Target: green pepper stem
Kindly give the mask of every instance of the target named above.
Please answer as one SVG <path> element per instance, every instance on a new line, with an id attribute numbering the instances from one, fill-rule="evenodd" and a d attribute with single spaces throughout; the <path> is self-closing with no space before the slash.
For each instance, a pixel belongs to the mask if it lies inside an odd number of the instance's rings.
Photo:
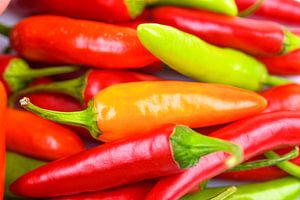
<path id="1" fill-rule="evenodd" d="M 10 33 L 12 29 L 12 28 L 3 24 L 0 24 L 0 34 L 1 34 L 5 36 L 9 37 Z"/>
<path id="2" fill-rule="evenodd" d="M 300 37 L 298 35 L 294 34 L 286 29 L 284 30 L 285 36 L 283 43 L 283 47 L 280 53 L 280 55 L 293 51 L 300 48 Z"/>
<path id="3" fill-rule="evenodd" d="M 261 6 L 263 4 L 265 0 L 257 0 L 254 4 L 245 10 L 240 12 L 239 12 L 238 16 L 242 17 L 246 17 L 256 12 Z"/>
<path id="4" fill-rule="evenodd" d="M 20 77 L 37 78 L 37 77 L 50 76 L 60 74 L 75 72 L 75 71 L 79 70 L 79 67 L 75 66 L 54 66 L 56 67 L 51 67 L 36 69 L 28 69 L 28 71 L 20 71 L 13 76 Z"/>
<path id="5" fill-rule="evenodd" d="M 238 187 L 233 186 L 229 187 L 220 193 L 213 197 L 206 200 L 224 200 L 231 196 L 232 195 L 236 192 L 237 192 L 237 188 Z"/>
<path id="6" fill-rule="evenodd" d="M 228 153 L 232 155 L 225 161 L 225 165 L 230 168 L 236 165 L 242 161 L 243 157 L 243 152 L 242 148 L 238 145 L 227 141 L 216 138 L 211 137 L 202 135 L 189 128 L 186 126 L 177 125 L 173 133 L 170 138 L 170 142 L 172 147 L 173 155 L 175 160 L 181 169 L 189 168 L 199 163 L 200 158 L 211 153 L 223 151 Z"/>
<path id="7" fill-rule="evenodd" d="M 20 100 L 20 105 L 27 110 L 32 112 L 43 118 L 56 122 L 63 124 L 77 126 L 85 128 L 89 130 L 91 135 L 96 139 L 98 139 L 98 138 L 101 133 L 97 125 L 97 111 L 94 110 L 93 105 L 93 100 L 91 100 L 88 106 L 88 108 L 82 111 L 72 112 L 63 112 L 53 111 L 41 108 L 31 103 L 29 98 L 25 97 Z"/>
<path id="8" fill-rule="evenodd" d="M 292 83 L 292 81 L 287 79 L 276 76 L 270 76 L 272 75 L 268 76 L 265 82 L 266 85 L 270 86 L 274 86 L 287 84 Z"/>
<path id="9" fill-rule="evenodd" d="M 289 161 L 283 161 L 285 162 L 278 163 L 276 166 L 278 167 L 289 174 L 298 178 L 300 178 L 300 166 L 297 165 Z M 270 151 L 263 154 L 268 158 L 277 158 L 280 156 L 273 151 Z"/>
<path id="10" fill-rule="evenodd" d="M 9 101 L 10 103 L 14 103 L 18 97 L 24 96 L 27 94 L 39 92 L 49 92 L 60 93 L 64 94 L 69 95 L 79 101 L 83 105 L 85 105 L 84 94 L 85 89 L 86 85 L 86 78 L 88 73 L 85 73 L 85 74 L 77 78 L 71 80 L 55 82 L 47 84 L 43 84 L 30 87 L 15 93 L 10 97 Z"/>
<path id="11" fill-rule="evenodd" d="M 295 158 L 298 157 L 299 154 L 298 147 L 295 147 L 292 151 L 282 156 L 280 156 L 272 158 L 255 161 L 251 162 L 247 162 L 239 165 L 229 170 L 230 171 L 238 171 L 255 169 L 265 167 L 276 165 L 285 161 L 287 161 Z"/>

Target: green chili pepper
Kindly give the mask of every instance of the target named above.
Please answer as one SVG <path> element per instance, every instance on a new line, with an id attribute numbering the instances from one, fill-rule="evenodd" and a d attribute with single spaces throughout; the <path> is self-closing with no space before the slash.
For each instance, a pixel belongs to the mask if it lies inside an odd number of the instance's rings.
<path id="1" fill-rule="evenodd" d="M 149 5 L 167 5 L 182 6 L 186 7 L 197 8 L 211 11 L 231 16 L 235 16 L 238 14 L 238 10 L 236 4 L 234 0 L 147 0 Z"/>
<path id="2" fill-rule="evenodd" d="M 289 80 L 269 75 L 264 65 L 249 55 L 233 49 L 216 47 L 207 43 L 195 36 L 181 31 L 172 27 L 158 24 L 143 24 L 138 27 L 138 36 L 142 43 L 148 50 L 165 63 L 175 70 L 183 74 L 196 80 L 208 82 L 227 84 L 246 89 L 257 91 L 262 89 L 263 85 L 276 85 L 288 83 Z"/>
<path id="3" fill-rule="evenodd" d="M 24 174 L 44 164 L 46 164 L 46 162 L 41 161 L 29 158 L 16 153 L 10 152 L 6 152 L 6 164 L 5 185 L 5 199 L 24 199 L 24 198 L 13 195 L 9 190 L 9 186 L 18 178 Z"/>
<path id="4" fill-rule="evenodd" d="M 237 191 L 233 194 L 226 198 L 226 200 L 268 200 L 266 199 L 275 200 L 296 200 L 300 195 L 300 180 L 296 178 L 286 177 L 287 178 L 278 179 L 266 182 L 260 183 L 242 185 L 237 187 Z M 184 196 L 181 200 L 197 200 L 213 198 L 218 193 L 224 191 L 227 187 L 222 187 L 218 188 L 209 188 L 199 192 Z"/>

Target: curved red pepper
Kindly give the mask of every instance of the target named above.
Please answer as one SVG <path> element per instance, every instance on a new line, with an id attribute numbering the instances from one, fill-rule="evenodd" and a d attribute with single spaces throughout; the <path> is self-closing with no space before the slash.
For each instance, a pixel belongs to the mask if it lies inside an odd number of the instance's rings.
<path id="1" fill-rule="evenodd" d="M 300 74 L 300 49 L 295 50 L 295 51 L 288 53 L 284 55 L 271 57 L 257 57 L 257 59 L 264 63 L 270 72 L 274 74 L 289 75 L 291 75 Z M 300 36 L 300 29 L 292 29 L 292 32 L 297 35 Z"/>
<path id="2" fill-rule="evenodd" d="M 169 7 L 160 7 L 152 10 L 152 17 L 156 22 L 173 26 L 182 30 L 200 37 L 208 42 L 219 46 L 236 48 L 254 55 L 276 55 L 285 52 L 285 35 L 284 28 L 279 24 L 273 22 L 261 21 L 249 19 L 226 16 L 208 12 L 183 8 Z"/>
<path id="3" fill-rule="evenodd" d="M 23 20 L 12 29 L 11 36 L 12 47 L 22 56 L 30 60 L 51 63 L 55 63 L 76 64 L 85 65 L 102 68 L 139 68 L 157 61 L 158 60 L 144 48 L 140 42 L 134 29 L 108 24 L 97 22 L 82 20 L 78 20 L 65 17 L 53 16 L 34 16 Z"/>
<path id="4" fill-rule="evenodd" d="M 300 22 L 300 2 L 296 0 L 265 0 L 258 10 L 255 13 L 255 14 L 280 20 L 291 23 L 295 23 L 299 24 Z M 258 0 L 235 0 L 238 7 L 239 11 L 243 11 L 255 4 Z"/>
<path id="5" fill-rule="evenodd" d="M 219 138 L 237 143 L 244 149 L 244 156 L 245 160 L 272 149 L 288 146 L 295 146 L 300 144 L 300 113 L 294 112 L 276 112 L 274 113 L 268 113 L 238 121 L 227 126 L 211 134 L 210 136 Z M 149 194 L 146 199 L 149 200 L 165 199 L 172 200 L 178 199 L 181 197 L 196 185 L 202 182 L 218 175 L 227 170 L 223 163 L 227 156 L 218 153 L 205 156 L 196 166 L 182 173 L 169 176 L 161 179 L 152 190 Z"/>
<path id="6" fill-rule="evenodd" d="M 107 190 L 90 193 L 75 195 L 62 197 L 52 198 L 48 199 L 51 200 L 101 200 L 144 200 L 146 194 L 150 191 L 154 184 L 151 182 L 143 182 L 139 183 L 133 184 L 127 186 L 123 186 L 118 188 Z"/>

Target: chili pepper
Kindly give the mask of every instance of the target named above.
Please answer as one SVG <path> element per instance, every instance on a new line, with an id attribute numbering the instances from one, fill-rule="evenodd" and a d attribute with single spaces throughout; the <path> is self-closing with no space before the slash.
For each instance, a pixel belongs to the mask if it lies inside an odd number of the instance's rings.
<path id="1" fill-rule="evenodd" d="M 45 164 L 46 164 L 46 162 L 38 160 L 37 160 L 27 157 L 21 155 L 16 153 L 7 151 L 6 154 L 6 164 L 5 185 L 5 199 L 20 199 L 22 198 L 15 195 L 14 195 L 10 192 L 9 187 L 15 180 L 24 174 L 32 170 Z"/>
<path id="2" fill-rule="evenodd" d="M 219 151 L 224 151 L 233 155 L 225 161 L 225 166 L 229 166 L 234 165 L 242 159 L 242 151 L 238 145 L 202 135 L 185 126 L 175 125 L 169 125 L 141 137 L 137 137 L 106 144 L 87 150 L 66 158 L 50 163 L 24 175 L 11 185 L 11 192 L 28 197 L 46 197 L 59 196 L 87 192 L 97 191 L 139 181 L 181 172 L 196 165 L 201 157 L 208 154 Z M 64 187 L 59 186 L 64 184 Z"/>
<path id="3" fill-rule="evenodd" d="M 246 52 L 253 55 L 262 55 L 266 56 L 283 54 L 294 50 L 300 47 L 300 41 L 299 37 L 290 32 L 280 24 L 273 22 L 235 17 L 225 16 L 208 12 L 182 8 L 170 7 L 161 7 L 152 10 L 151 14 L 154 21 L 158 23 L 172 26 L 197 36 L 207 42 L 217 46 L 233 48 Z"/>
<path id="4" fill-rule="evenodd" d="M 66 128 L 59 125 L 36 116 L 31 113 L 20 111 L 13 109 L 7 109 L 5 122 L 6 124 L 6 139 L 7 149 L 23 154 L 34 157 L 39 159 L 48 160 L 53 160 L 61 158 L 82 151 L 84 148 L 84 144 L 76 134 L 70 130 Z"/>
<path id="5" fill-rule="evenodd" d="M 265 0 L 257 11 L 253 12 L 257 15 L 268 17 L 291 23 L 294 23 L 299 24 L 300 22 L 300 3 L 299 1 L 291 0 Z M 255 4 L 257 0 L 235 0 L 237 5 L 240 12 L 245 10 L 249 8 L 251 5 Z"/>
<path id="6" fill-rule="evenodd" d="M 257 57 L 257 59 L 264 63 L 268 69 L 271 73 L 276 74 L 289 75 L 300 74 L 300 50 L 298 49 L 296 50 L 281 56 L 267 57 Z M 294 30 L 292 30 L 293 33 L 299 36 L 300 36 L 300 31 Z"/>
<path id="7" fill-rule="evenodd" d="M 179 0 L 150 0 L 147 2 L 151 5 L 167 5 L 182 6 L 186 7 L 197 8 L 206 10 L 223 14 L 232 16 L 236 16 L 238 12 L 237 7 L 234 0 L 229 0 L 213 1 L 193 0 L 177 1 Z"/>
<path id="8" fill-rule="evenodd" d="M 188 34 L 168 26 L 157 24 L 143 24 L 138 27 L 138 35 L 144 46 L 166 64 L 175 70 L 183 74 L 196 80 L 218 83 L 227 84 L 251 90 L 261 90 L 264 84 L 271 85 L 276 85 L 286 83 L 290 81 L 281 78 L 269 75 L 264 65 L 253 58 L 241 52 L 231 49 L 225 49 L 216 47 L 205 42 L 195 36 Z"/>
<path id="9" fill-rule="evenodd" d="M 5 123 L 4 123 L 6 116 L 5 117 L 6 103 L 6 94 L 4 86 L 0 80 L 0 198 L 2 198 L 4 193 L 4 182 L 5 164 L 5 134 L 4 129 Z"/>
<path id="10" fill-rule="evenodd" d="M 215 84 L 174 81 L 145 81 L 141 82 L 126 83 L 114 85 L 107 88 L 98 93 L 90 103 L 87 109 L 79 112 L 58 112 L 42 109 L 30 103 L 28 98 L 25 98 L 20 101 L 22 106 L 26 109 L 50 120 L 69 125 L 74 125 L 83 127 L 89 130 L 93 137 L 102 141 L 111 141 L 151 131 L 163 125 L 171 123 L 187 125 L 193 128 L 198 127 L 225 123 L 239 119 L 259 113 L 265 108 L 266 104 L 265 100 L 259 95 L 252 92 L 233 87 Z"/>
<path id="11" fill-rule="evenodd" d="M 150 191 L 153 186 L 153 182 L 139 182 L 141 183 L 137 183 L 125 186 L 121 186 L 121 187 L 108 190 L 94 192 L 92 193 L 80 194 L 68 196 L 53 198 L 48 199 L 50 200 L 92 200 L 90 199 L 100 200 L 144 200 L 145 195 Z"/>
<path id="12" fill-rule="evenodd" d="M 29 65 L 23 60 L 14 56 L 6 55 L 0 55 L 0 80 L 4 83 L 6 90 L 8 93 L 17 91 L 21 89 L 24 89 L 33 79 L 38 77 L 55 75 L 65 73 L 73 72 L 77 70 L 79 68 L 75 67 L 67 66 L 52 67 L 41 69 L 30 69 Z"/>
<path id="13" fill-rule="evenodd" d="M 296 112 L 290 112 L 286 111 L 284 112 L 266 113 L 235 122 L 209 135 L 209 136 L 231 141 L 240 145 L 244 150 L 244 160 L 248 160 L 250 158 L 272 149 L 289 146 L 298 146 L 300 142 L 299 132 L 300 134 L 300 113 Z M 180 198 L 192 188 L 204 181 L 218 175 L 228 169 L 222 164 L 226 158 L 226 156 L 216 153 L 218 154 L 204 156 L 196 166 L 182 173 L 162 178 L 160 180 L 148 195 L 146 199 L 166 199 L 171 200 Z"/>
<path id="14" fill-rule="evenodd" d="M 137 68 L 142 67 L 157 61 L 157 59 L 152 55 L 142 46 L 137 37 L 136 30 L 130 28 L 109 24 L 84 20 L 78 20 L 65 17 L 55 16 L 33 16 L 23 20 L 12 29 L 10 36 L 12 47 L 22 56 L 29 60 L 50 63 L 60 63 L 86 65 L 101 68 Z"/>
<path id="15" fill-rule="evenodd" d="M 135 18 L 141 14 L 147 2 L 143 0 L 134 1 L 128 0 L 115 0 L 111 1 L 103 0 L 92 0 L 84 3 L 84 7 L 81 0 L 40 0 L 38 1 L 33 1 L 37 9 L 40 13 L 56 14 L 61 15 L 83 19 L 87 19 L 103 21 L 111 22 L 128 21 Z"/>
<path id="16" fill-rule="evenodd" d="M 50 83 L 51 84 L 43 84 L 27 88 L 20 92 L 15 94 L 15 96 L 21 96 L 25 94 L 31 93 L 42 92 L 56 92 L 69 95 L 79 101 L 83 105 L 87 105 L 90 100 L 100 91 L 109 86 L 120 83 L 132 82 L 145 81 L 155 81 L 162 80 L 157 77 L 150 75 L 134 72 L 118 70 L 90 70 L 78 78 L 70 80 Z M 16 97 L 12 97 L 13 100 Z"/>
<path id="17" fill-rule="evenodd" d="M 270 198 L 273 200 L 294 200 L 298 199 L 300 191 L 300 183 L 299 179 L 294 178 L 290 177 L 274 180 L 268 182 L 249 184 L 237 186 L 237 191 L 230 196 L 225 199 L 228 200 L 264 200 Z M 208 199 L 213 196 L 217 193 L 223 191 L 227 187 L 222 187 L 218 188 L 208 188 L 202 191 L 192 194 L 185 196 L 180 200 L 193 200 Z"/>

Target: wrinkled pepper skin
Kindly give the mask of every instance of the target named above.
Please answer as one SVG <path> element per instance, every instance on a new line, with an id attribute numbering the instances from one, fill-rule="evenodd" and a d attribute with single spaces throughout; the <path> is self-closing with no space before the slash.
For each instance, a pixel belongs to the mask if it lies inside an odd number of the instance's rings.
<path id="1" fill-rule="evenodd" d="M 128 21 L 135 18 L 142 13 L 146 4 L 146 0 L 109 0 L 111 1 L 103 0 L 89 0 L 83 3 L 81 0 L 37 0 L 32 2 L 37 9 L 38 9 L 39 13 L 54 14 L 78 18 L 111 22 L 117 22 Z"/>
<path id="2" fill-rule="evenodd" d="M 230 196 L 225 199 L 227 200 L 265 200 L 270 198 L 273 200 L 297 200 L 299 196 L 300 190 L 300 182 L 298 178 L 286 177 L 288 178 L 279 179 L 267 182 L 250 184 L 242 185 L 237 186 L 237 191 Z M 208 188 L 202 191 L 183 197 L 181 200 L 192 200 L 209 199 L 214 196 L 214 194 L 224 191 L 227 187 L 221 187 L 219 188 Z"/>
<path id="3" fill-rule="evenodd" d="M 209 43 L 219 46 L 237 49 L 248 53 L 252 55 L 277 55 L 285 53 L 292 50 L 294 50 L 289 47 L 293 45 L 293 41 L 288 40 L 287 30 L 284 27 L 277 23 L 266 21 L 261 21 L 236 17 L 225 16 L 208 12 L 182 8 L 170 7 L 160 7 L 152 10 L 151 15 L 155 22 L 172 26 L 197 36 Z M 300 45 L 300 39 L 299 42 L 298 48 Z"/>
<path id="4" fill-rule="evenodd" d="M 257 57 L 257 59 L 264 63 L 268 69 L 269 72 L 274 74 L 287 75 L 291 75 L 300 74 L 300 50 L 298 49 L 295 50 L 284 55 L 279 56 L 267 57 Z M 300 29 L 292 29 L 292 32 L 297 35 L 300 36 Z"/>
<path id="5" fill-rule="evenodd" d="M 2 198 L 4 194 L 4 187 L 5 161 L 5 127 L 6 125 L 4 121 L 5 121 L 6 115 L 5 116 L 6 109 L 6 105 L 7 99 L 6 92 L 4 86 L 0 80 L 0 198 Z"/>
<path id="6" fill-rule="evenodd" d="M 209 135 L 211 136 L 234 142 L 240 145 L 244 150 L 244 160 L 248 160 L 250 158 L 263 153 L 269 150 L 289 146 L 296 146 L 300 144 L 300 139 L 299 135 L 300 131 L 300 113 L 296 112 L 290 112 L 287 111 L 281 112 L 268 113 L 259 115 L 235 122 Z M 177 174 L 163 178 L 157 183 L 148 195 L 146 199 L 149 200 L 165 199 L 172 200 L 178 199 L 181 197 L 198 184 L 204 181 L 216 176 L 227 170 L 223 163 L 226 156 L 223 154 L 215 155 L 207 155 L 201 159 L 197 166 L 187 170 L 183 173 Z"/>
<path id="7" fill-rule="evenodd" d="M 7 149 L 16 152 L 29 156 L 40 159 L 45 160 L 54 160 L 77 153 L 84 150 L 84 144 L 81 140 L 76 134 L 76 133 L 62 126 L 46 120 L 36 116 L 31 113 L 8 108 L 6 114 L 6 121 L 5 119 L 6 127 L 6 141 Z"/>
<path id="8" fill-rule="evenodd" d="M 6 164 L 5 185 L 5 199 L 24 199 L 22 198 L 12 194 L 9 189 L 10 185 L 18 178 L 28 172 L 32 170 L 45 164 L 46 164 L 46 162 L 38 160 L 33 159 L 13 152 L 7 151 L 6 154 Z"/>
<path id="9" fill-rule="evenodd" d="M 111 143 L 104 144 L 68 157 L 52 162 L 24 175 L 11 185 L 11 190 L 13 193 L 29 197 L 50 197 L 98 191 L 131 183 L 163 176 L 180 172 L 197 164 L 202 156 L 219 151 L 224 150 L 231 153 L 238 153 L 237 164 L 242 158 L 242 151 L 237 145 L 201 135 L 184 126 L 173 125 L 169 125 L 141 137 L 136 137 Z"/>
<path id="10" fill-rule="evenodd" d="M 78 20 L 65 17 L 53 16 L 35 16 L 24 19 L 13 28 L 10 38 L 13 48 L 22 56 L 29 60 L 50 63 L 86 65 L 101 68 L 141 68 L 158 60 L 146 50 L 139 41 L 137 37 L 136 30 L 129 28 L 98 22 L 83 20 Z"/>
<path id="11" fill-rule="evenodd" d="M 276 19 L 290 23 L 294 23 L 299 24 L 300 22 L 300 2 L 296 0 L 265 0 L 258 10 L 255 13 L 255 14 Z M 235 0 L 238 7 L 239 11 L 243 11 L 250 7 L 251 6 L 256 3 L 257 0 Z"/>
<path id="12" fill-rule="evenodd" d="M 146 194 L 150 191 L 154 184 L 150 182 L 143 182 L 139 183 L 133 184 L 127 186 L 123 186 L 118 188 L 90 193 L 67 196 L 63 197 L 51 198 L 48 200 L 101 200 L 144 200 Z"/>

